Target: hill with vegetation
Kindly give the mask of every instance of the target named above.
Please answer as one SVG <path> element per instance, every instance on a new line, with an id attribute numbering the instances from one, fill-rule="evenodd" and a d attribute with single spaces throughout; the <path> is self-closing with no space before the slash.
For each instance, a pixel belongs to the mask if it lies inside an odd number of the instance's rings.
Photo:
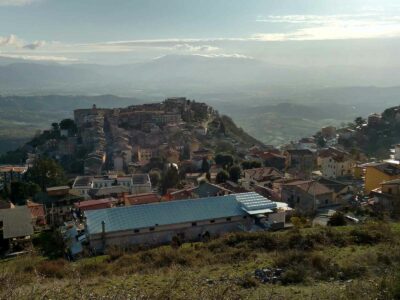
<path id="1" fill-rule="evenodd" d="M 204 242 L 167 245 L 149 249 L 127 249 L 111 248 L 105 255 L 84 258 L 72 263 L 57 257 L 62 254 L 56 248 L 57 243 L 46 237 L 39 236 L 34 239 L 35 249 L 28 255 L 0 261 L 0 280 L 2 284 L 0 291 L 0 299 L 126 299 L 395 299 L 400 299 L 400 227 L 398 223 L 373 222 L 360 225 L 337 227 L 294 228 L 288 231 L 279 232 L 233 233 Z M 272 271 L 275 276 L 268 276 Z"/>
<path id="2" fill-rule="evenodd" d="M 353 122 L 348 125 L 350 129 L 354 130 L 354 136 L 352 139 L 342 140 L 338 140 L 342 145 L 349 149 L 358 149 L 372 157 L 383 158 L 389 158 L 390 153 L 390 149 L 400 142 L 400 106 L 396 106 L 387 109 L 382 112 L 380 121 L 372 124 L 368 124 L 367 120 L 361 117 L 357 117 Z"/>

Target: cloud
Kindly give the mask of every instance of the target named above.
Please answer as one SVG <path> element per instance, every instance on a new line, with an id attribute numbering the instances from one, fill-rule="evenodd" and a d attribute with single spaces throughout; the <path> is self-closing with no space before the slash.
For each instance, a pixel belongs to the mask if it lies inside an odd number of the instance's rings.
<path id="1" fill-rule="evenodd" d="M 190 52 L 211 52 L 219 50 L 219 48 L 214 46 L 208 45 L 200 45 L 198 46 L 185 43 L 183 44 L 178 44 L 173 47 L 173 50 L 185 51 Z"/>
<path id="2" fill-rule="evenodd" d="M 254 59 L 253 57 L 236 53 L 229 54 L 225 53 L 220 53 L 222 54 L 195 54 L 193 55 L 199 56 L 211 58 L 216 58 L 220 57 L 227 58 L 232 58 L 249 59 Z"/>
<path id="3" fill-rule="evenodd" d="M 4 37 L 0 37 L 0 47 L 4 47 L 16 49 L 25 49 L 34 50 L 40 47 L 42 47 L 47 43 L 44 41 L 35 41 L 31 43 L 27 43 L 23 40 L 19 38 L 16 35 L 12 34 L 11 35 Z"/>
<path id="4" fill-rule="evenodd" d="M 45 41 L 37 41 L 33 42 L 34 43 L 24 45 L 23 48 L 26 49 L 34 50 L 40 47 L 42 47 L 46 44 Z"/>
<path id="5" fill-rule="evenodd" d="M 383 38 L 391 38 L 400 36 L 400 16 L 394 15 L 389 15 L 373 13 L 363 13 L 365 14 L 341 15 L 294 15 L 272 16 L 257 19 L 258 22 L 295 24 L 300 28 L 288 32 L 272 33 L 259 33 L 252 36 L 253 40 L 266 41 L 281 41 L 294 40 L 298 41 L 305 40 L 323 40 L 346 39 Z"/>
<path id="6" fill-rule="evenodd" d="M 66 56 L 55 56 L 47 55 L 49 56 L 43 55 L 30 55 L 10 54 L 0 53 L 0 57 L 10 58 L 26 60 L 33 61 L 42 61 L 61 62 L 75 62 L 79 61 L 78 59 L 65 57 Z"/>
<path id="7" fill-rule="evenodd" d="M 34 3 L 41 2 L 41 0 L 0 0 L 0 6 L 22 6 L 29 5 Z"/>
<path id="8" fill-rule="evenodd" d="M 0 35 L 0 48 L 1 46 L 5 46 L 22 47 L 23 45 L 23 41 L 16 36 L 12 34 L 6 37 L 1 37 Z"/>

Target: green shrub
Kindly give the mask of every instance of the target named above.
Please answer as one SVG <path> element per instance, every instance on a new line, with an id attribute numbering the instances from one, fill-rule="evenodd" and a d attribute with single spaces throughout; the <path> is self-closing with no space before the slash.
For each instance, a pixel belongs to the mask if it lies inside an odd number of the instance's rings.
<path id="1" fill-rule="evenodd" d="M 250 274 L 245 274 L 245 275 L 237 280 L 237 285 L 238 285 L 243 288 L 247 289 L 257 287 L 259 283 L 256 279 L 255 277 Z"/>
<path id="2" fill-rule="evenodd" d="M 344 214 L 341 212 L 336 212 L 329 218 L 328 225 L 331 226 L 345 226 L 346 224 L 346 220 Z"/>
<path id="3" fill-rule="evenodd" d="M 281 279 L 282 284 L 296 284 L 304 282 L 306 278 L 306 271 L 304 267 L 300 265 L 296 266 L 294 266 L 287 270 L 282 274 Z"/>
<path id="4" fill-rule="evenodd" d="M 278 255 L 274 260 L 274 266 L 281 268 L 286 268 L 295 265 L 303 264 L 306 260 L 307 259 L 307 255 L 305 252 L 301 251 L 293 250 L 289 250 L 289 251 L 278 254 Z"/>

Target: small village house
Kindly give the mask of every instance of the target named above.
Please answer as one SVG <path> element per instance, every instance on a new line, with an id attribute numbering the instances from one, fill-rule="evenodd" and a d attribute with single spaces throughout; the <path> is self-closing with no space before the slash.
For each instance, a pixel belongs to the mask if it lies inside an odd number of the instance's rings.
<path id="1" fill-rule="evenodd" d="M 400 178 L 400 166 L 385 162 L 380 163 L 373 163 L 365 164 L 365 193 L 368 194 L 373 190 L 380 187 L 380 184 L 385 181 L 388 181 Z"/>
<path id="2" fill-rule="evenodd" d="M 353 169 L 355 164 L 349 153 L 331 147 L 327 149 L 323 149 L 318 153 L 317 162 L 323 176 L 329 178 L 336 178 L 348 176 L 352 176 Z"/>
<path id="3" fill-rule="evenodd" d="M 376 201 L 379 206 L 383 209 L 390 212 L 395 212 L 396 214 L 400 214 L 400 179 L 395 179 L 393 180 L 385 181 L 381 183 L 379 188 L 372 190 L 371 195 Z"/>
<path id="4" fill-rule="evenodd" d="M 281 191 L 281 197 L 282 201 L 288 203 L 289 206 L 294 209 L 299 213 L 310 214 L 314 213 L 317 209 L 328 207 L 336 204 L 332 190 L 320 183 L 316 181 L 310 180 L 297 180 L 282 184 Z"/>

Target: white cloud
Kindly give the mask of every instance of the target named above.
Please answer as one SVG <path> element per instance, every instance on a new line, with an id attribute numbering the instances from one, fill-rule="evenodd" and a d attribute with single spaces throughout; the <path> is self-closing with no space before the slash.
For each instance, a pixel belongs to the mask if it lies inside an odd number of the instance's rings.
<path id="1" fill-rule="evenodd" d="M 40 0 L 0 0 L 0 6 L 23 6 L 28 5 L 42 1 Z"/>
<path id="2" fill-rule="evenodd" d="M 4 37 L 0 37 L 0 47 L 5 47 L 10 48 L 15 50 L 20 49 L 27 49 L 34 50 L 38 48 L 42 47 L 47 43 L 44 41 L 35 41 L 31 43 L 27 43 L 23 40 L 19 38 L 16 35 L 12 34 L 11 35 Z"/>
<path id="3" fill-rule="evenodd" d="M 222 54 L 195 54 L 193 55 L 199 56 L 211 58 L 225 57 L 226 58 L 233 58 L 250 59 L 254 59 L 253 57 L 240 54 L 236 53 L 229 54 L 225 53 L 220 53 Z"/>
<path id="4" fill-rule="evenodd" d="M 211 52 L 219 50 L 219 48 L 214 46 L 208 45 L 193 45 L 186 43 L 182 44 L 178 44 L 173 47 L 173 50 L 185 51 L 192 52 Z"/>
<path id="5" fill-rule="evenodd" d="M 254 40 L 267 41 L 306 40 L 322 40 L 345 39 L 382 38 L 400 37 L 400 16 L 394 15 L 388 15 L 372 13 L 363 13 L 365 14 L 343 15 L 294 15 L 272 16 L 257 19 L 258 22 L 295 24 L 300 28 L 288 32 L 272 33 L 261 33 L 253 35 Z"/>
<path id="6" fill-rule="evenodd" d="M 12 54 L 0 53 L 0 57 L 10 58 L 26 60 L 33 61 L 42 61 L 61 62 L 74 62 L 79 61 L 78 59 L 65 57 L 64 56 L 38 55 L 30 55 L 16 54 Z"/>
<path id="7" fill-rule="evenodd" d="M 23 46 L 23 41 L 16 36 L 12 34 L 10 35 L 5 37 L 1 37 L 0 35 L 0 47 L 4 46 L 21 47 Z"/>

